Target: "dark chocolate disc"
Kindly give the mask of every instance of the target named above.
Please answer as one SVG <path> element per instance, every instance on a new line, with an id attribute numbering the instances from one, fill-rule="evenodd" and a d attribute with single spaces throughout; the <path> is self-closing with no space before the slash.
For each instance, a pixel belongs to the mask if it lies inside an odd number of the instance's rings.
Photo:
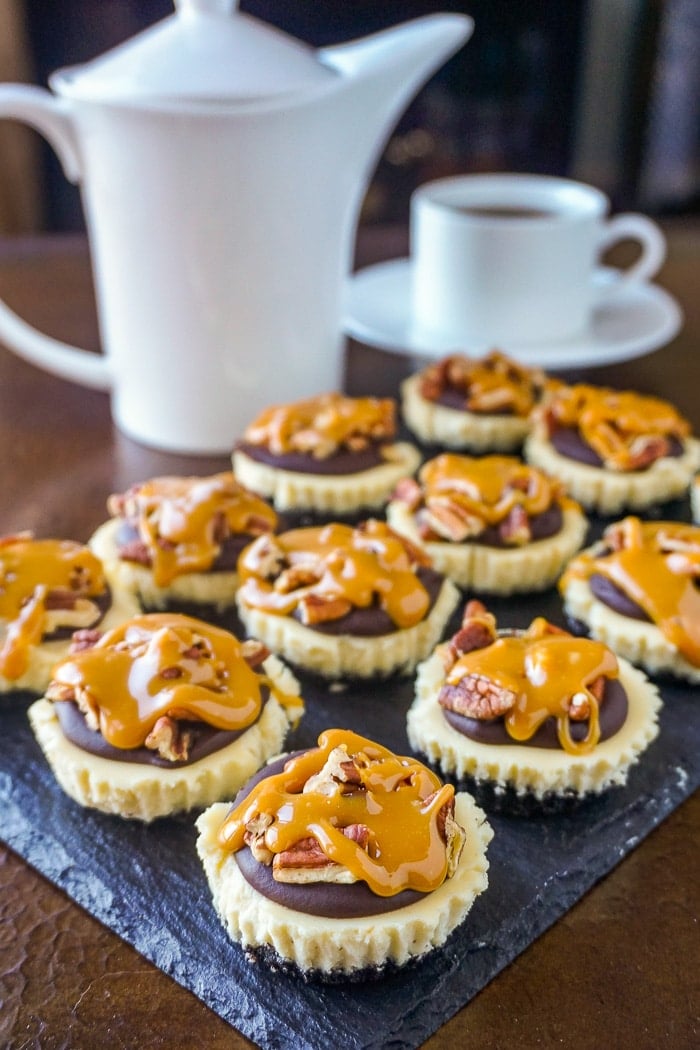
<path id="1" fill-rule="evenodd" d="M 576 427 L 556 427 L 550 435 L 550 441 L 558 453 L 564 457 L 591 466 L 599 468 L 603 467 L 603 461 L 590 445 L 585 441 Z M 683 443 L 674 437 L 668 437 L 669 449 L 666 457 L 680 457 L 684 451 Z"/>
<path id="2" fill-rule="evenodd" d="M 357 473 L 371 469 L 386 462 L 381 450 L 388 444 L 385 440 L 381 442 L 371 442 L 366 449 L 356 451 L 341 449 L 326 458 L 317 458 L 310 453 L 294 452 L 274 455 L 267 447 L 240 442 L 236 446 L 236 451 L 240 451 L 253 460 L 281 470 L 298 473 L 307 473 L 319 475 L 339 476 Z"/>
<path id="3" fill-rule="evenodd" d="M 231 744 L 249 729 L 250 725 L 234 731 L 224 731 L 201 722 L 181 721 L 181 726 L 193 734 L 188 760 L 172 761 L 161 757 L 158 752 L 146 747 L 140 747 L 128 749 L 115 747 L 108 743 L 99 731 L 89 728 L 81 711 L 73 701 L 54 701 L 54 706 L 64 736 L 82 750 L 109 760 L 150 765 L 162 768 L 172 769 L 190 765 Z M 262 687 L 262 711 L 269 695 L 267 688 Z"/>
<path id="4" fill-rule="evenodd" d="M 642 607 L 635 602 L 620 588 L 613 582 L 601 574 L 593 573 L 589 579 L 589 586 L 591 591 L 597 599 L 610 608 L 626 617 L 646 622 L 652 622 L 650 617 Z"/>

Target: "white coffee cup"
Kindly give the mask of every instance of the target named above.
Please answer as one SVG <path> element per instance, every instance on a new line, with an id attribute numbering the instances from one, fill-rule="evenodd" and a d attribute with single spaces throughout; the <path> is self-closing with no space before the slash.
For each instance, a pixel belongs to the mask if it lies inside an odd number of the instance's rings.
<path id="1" fill-rule="evenodd" d="M 411 241 L 414 323 L 423 336 L 453 339 L 463 349 L 569 340 L 581 334 L 589 324 L 593 308 L 605 297 L 622 292 L 624 288 L 653 278 L 667 255 L 665 237 L 657 225 L 645 216 L 629 212 L 608 219 L 610 201 L 599 189 L 571 180 L 541 175 L 487 174 L 456 176 L 424 184 L 413 195 L 411 202 Z M 629 269 L 618 271 L 601 282 L 598 268 L 601 254 L 616 242 L 630 239 L 639 242 L 642 252 Z"/>

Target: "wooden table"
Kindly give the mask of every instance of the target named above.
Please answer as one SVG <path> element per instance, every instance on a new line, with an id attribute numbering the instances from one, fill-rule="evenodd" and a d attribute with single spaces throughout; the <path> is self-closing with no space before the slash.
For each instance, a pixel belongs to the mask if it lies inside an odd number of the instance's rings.
<path id="1" fill-rule="evenodd" d="M 623 862 L 426 1043 L 430 1050 L 461 1046 L 482 1048 L 591 1047 L 688 1048 L 699 1043 L 698 914 L 700 803 L 697 796 L 680 807 Z M 13 1050 L 98 1047 L 237 1048 L 252 1045 L 200 1002 L 82 910 L 0 842 L 0 1044 Z M 166 472 L 209 472 L 226 466 L 223 459 L 173 457 L 141 448 L 112 429 L 107 398 L 45 375 L 0 348 L 0 474 L 3 492 L 0 534 L 22 529 L 85 540 L 103 517 L 106 496 L 134 480 Z M 58 338 L 95 348 L 98 342 L 86 246 L 80 238 L 46 238 L 0 243 L 0 292 L 23 316 Z M 627 364 L 587 372 L 592 381 L 633 387 L 672 399 L 700 431 L 700 306 L 697 283 L 700 260 L 700 225 L 669 223 L 670 253 L 660 282 L 679 298 L 686 312 L 686 327 L 670 347 Z M 355 394 L 370 383 L 392 389 L 407 363 L 352 344 L 348 356 L 348 389 Z M 407 239 L 403 230 L 363 231 L 358 259 L 367 262 L 404 253 Z"/>

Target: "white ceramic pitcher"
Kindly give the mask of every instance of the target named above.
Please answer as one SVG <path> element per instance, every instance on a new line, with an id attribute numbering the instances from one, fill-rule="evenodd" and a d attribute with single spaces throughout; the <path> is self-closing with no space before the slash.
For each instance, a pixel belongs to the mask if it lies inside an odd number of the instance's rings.
<path id="1" fill-rule="evenodd" d="M 342 364 L 340 321 L 342 286 L 349 269 L 356 221 L 367 180 L 391 126 L 416 90 L 471 34 L 472 20 L 460 15 L 431 15 L 352 43 L 316 51 L 235 9 L 235 0 L 177 0 L 175 13 L 128 43 L 83 66 L 59 71 L 51 79 L 52 92 L 20 85 L 0 85 L 0 115 L 23 120 L 43 133 L 59 154 L 67 178 L 80 184 L 92 256 L 103 356 L 70 347 L 36 331 L 0 302 L 0 338 L 10 349 L 48 371 L 89 387 L 111 390 L 113 418 L 121 430 L 141 442 L 166 450 L 207 453 L 228 451 L 244 425 L 264 406 L 340 387 Z"/>

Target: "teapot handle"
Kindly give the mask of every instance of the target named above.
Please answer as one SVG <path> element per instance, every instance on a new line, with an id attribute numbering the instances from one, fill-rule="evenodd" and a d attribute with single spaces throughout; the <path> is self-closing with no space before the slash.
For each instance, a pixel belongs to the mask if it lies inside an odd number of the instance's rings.
<path id="1" fill-rule="evenodd" d="M 94 389 L 108 390 L 112 383 L 106 357 L 64 343 L 40 332 L 23 320 L 0 299 L 0 338 L 8 348 L 22 358 L 55 375 Z M 78 183 L 81 173 L 80 158 L 68 105 L 42 88 L 22 85 L 0 85 L 0 116 L 18 120 L 30 125 L 47 139 L 57 153 L 66 176 L 71 182 Z"/>

